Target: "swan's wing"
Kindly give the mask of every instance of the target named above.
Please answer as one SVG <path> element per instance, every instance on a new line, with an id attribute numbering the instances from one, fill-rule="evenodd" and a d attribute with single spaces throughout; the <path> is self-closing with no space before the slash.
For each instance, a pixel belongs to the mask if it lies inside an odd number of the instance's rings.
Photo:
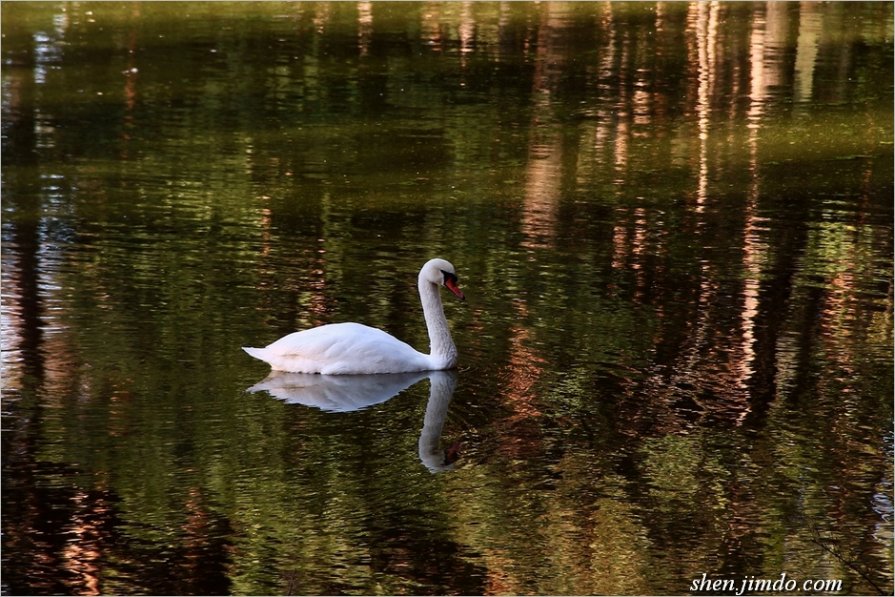
<path id="1" fill-rule="evenodd" d="M 378 329 L 355 323 L 343 323 L 326 325 L 288 335 L 261 349 L 244 349 L 251 355 L 269 363 L 274 370 L 297 372 L 332 374 L 354 374 L 387 373 L 425 370 L 429 368 L 429 357 L 417 351 L 405 343 Z"/>

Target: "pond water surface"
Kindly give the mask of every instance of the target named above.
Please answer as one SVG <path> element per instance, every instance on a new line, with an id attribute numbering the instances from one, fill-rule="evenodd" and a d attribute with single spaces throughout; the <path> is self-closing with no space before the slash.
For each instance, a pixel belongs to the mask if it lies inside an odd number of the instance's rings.
<path id="1" fill-rule="evenodd" d="M 892 3 L 4 3 L 2 7 L 2 316 L 3 376 L 2 588 L 5 594 L 681 594 L 699 591 L 698 579 L 774 579 L 839 581 L 842 593 L 892 593 L 893 587 L 893 7 Z M 414 281 L 422 262 L 437 255 L 455 263 L 466 302 L 443 298 L 461 360 L 456 372 L 299 390 L 307 380 L 266 379 L 269 369 L 239 349 L 322 323 L 360 320 L 423 348 L 428 344 Z"/>

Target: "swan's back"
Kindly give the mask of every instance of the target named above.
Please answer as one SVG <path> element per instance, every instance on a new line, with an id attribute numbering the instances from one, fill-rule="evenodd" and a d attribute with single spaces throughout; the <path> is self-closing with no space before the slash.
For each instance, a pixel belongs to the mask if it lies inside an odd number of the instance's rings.
<path id="1" fill-rule="evenodd" d="M 308 373 L 341 374 L 395 373 L 427 370 L 431 368 L 430 358 L 383 331 L 359 323 L 340 323 L 325 325 L 287 335 L 263 348 L 244 347 L 245 351 L 252 356 L 268 363 L 273 370 Z"/>

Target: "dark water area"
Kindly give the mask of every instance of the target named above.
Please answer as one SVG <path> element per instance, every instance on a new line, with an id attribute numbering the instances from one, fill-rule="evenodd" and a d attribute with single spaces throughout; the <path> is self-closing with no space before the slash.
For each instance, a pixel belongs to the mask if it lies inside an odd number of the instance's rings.
<path id="1" fill-rule="evenodd" d="M 790 580 L 789 594 L 892 594 L 893 575 L 893 4 L 880 2 L 660 3 L 2 3 L 2 590 L 4 594 L 733 594 L 748 579 Z M 356 321 L 381 328 L 420 349 L 429 346 L 415 285 L 420 265 L 438 255 L 454 263 L 467 301 L 444 303 L 461 361 L 457 371 L 300 389 L 308 381 L 274 375 L 239 349 L 324 323 Z M 738 583 L 721 590 L 698 584 L 701 578 Z"/>

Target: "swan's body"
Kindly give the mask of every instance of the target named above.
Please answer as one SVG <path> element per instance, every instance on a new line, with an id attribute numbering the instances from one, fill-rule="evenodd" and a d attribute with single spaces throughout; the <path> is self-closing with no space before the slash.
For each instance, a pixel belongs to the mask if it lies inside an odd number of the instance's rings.
<path id="1" fill-rule="evenodd" d="M 457 278 L 453 265 L 442 259 L 434 259 L 427 262 L 420 271 L 418 281 L 419 291 L 430 339 L 430 354 L 424 354 L 381 330 L 357 323 L 329 324 L 287 335 L 263 348 L 243 347 L 247 353 L 270 364 L 273 370 L 304 373 L 339 374 L 360 374 L 393 373 L 450 369 L 457 364 L 457 351 L 450 335 L 439 292 L 439 286 L 444 286 L 461 299 L 463 294 L 457 285 Z"/>
<path id="2" fill-rule="evenodd" d="M 247 353 L 270 364 L 273 370 L 300 373 L 344 374 L 395 373 L 441 369 L 431 358 L 385 332 L 359 323 L 339 323 L 325 325 L 287 335 L 263 348 L 244 347 Z M 455 363 L 447 363 L 449 367 Z"/>

